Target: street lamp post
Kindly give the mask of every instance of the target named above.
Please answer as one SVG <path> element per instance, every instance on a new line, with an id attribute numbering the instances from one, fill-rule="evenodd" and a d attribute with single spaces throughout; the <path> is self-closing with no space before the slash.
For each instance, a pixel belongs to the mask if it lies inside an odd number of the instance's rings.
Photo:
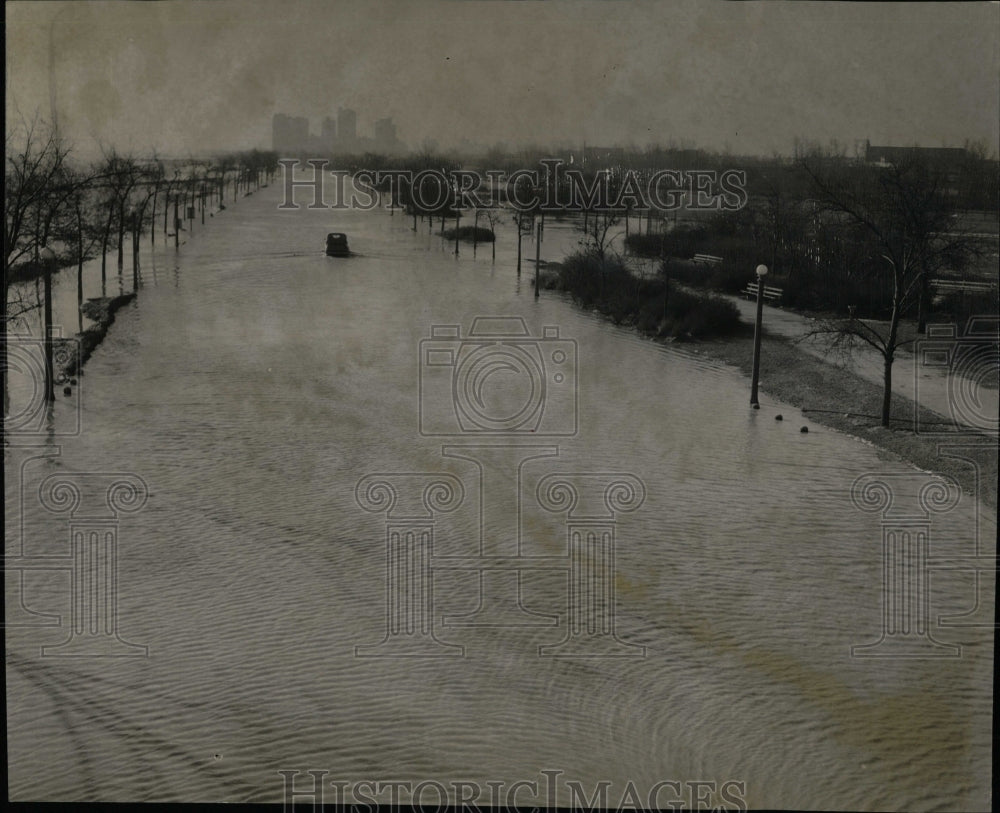
<path id="1" fill-rule="evenodd" d="M 756 267 L 757 281 L 757 302 L 755 326 L 751 397 L 750 402 L 752 408 L 759 409 L 758 392 L 758 385 L 762 326 L 764 279 L 768 272 L 767 266 L 761 264 Z"/>
<path id="2" fill-rule="evenodd" d="M 53 329 L 52 302 L 52 275 L 54 267 L 58 262 L 55 254 L 51 248 L 45 246 L 39 251 L 38 258 L 44 265 L 44 296 L 43 319 L 43 335 L 45 387 L 44 401 L 51 402 L 55 401 L 54 382 L 53 347 L 52 333 Z"/>
<path id="3" fill-rule="evenodd" d="M 539 271 L 540 267 L 540 246 L 542 238 L 542 225 L 540 221 L 537 227 L 536 238 L 535 280 L 534 291 L 535 300 L 539 298 L 539 279 L 540 275 Z"/>

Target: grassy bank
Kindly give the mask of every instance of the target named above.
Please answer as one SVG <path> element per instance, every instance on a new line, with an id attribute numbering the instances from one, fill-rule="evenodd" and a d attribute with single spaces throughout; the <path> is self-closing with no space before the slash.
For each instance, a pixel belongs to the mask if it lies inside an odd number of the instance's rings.
<path id="1" fill-rule="evenodd" d="M 685 340 L 734 335 L 741 330 L 738 309 L 730 302 L 720 297 L 685 289 L 662 278 L 639 276 L 619 257 L 600 257 L 592 252 L 579 252 L 569 256 L 559 265 L 550 269 L 540 280 L 540 286 L 568 292 L 580 306 L 597 310 L 617 324 L 634 326 L 645 335 L 662 339 Z"/>
<path id="2" fill-rule="evenodd" d="M 762 342 L 761 371 L 762 413 L 766 414 L 768 396 L 801 409 L 812 421 L 865 440 L 890 455 L 920 468 L 954 477 L 967 493 L 974 494 L 977 486 L 972 468 L 958 460 L 938 455 L 938 445 L 949 440 L 947 435 L 915 434 L 913 430 L 914 402 L 897 394 L 893 395 L 890 428 L 880 426 L 881 387 L 835 365 L 823 361 L 801 350 L 792 340 L 765 335 Z M 753 340 L 751 334 L 733 337 L 726 341 L 705 341 L 691 347 L 694 351 L 735 366 L 749 378 L 752 372 Z M 992 454 L 989 465 L 981 472 L 983 500 L 992 508 L 997 508 L 997 454 Z M 946 418 L 920 407 L 920 425 L 947 431 L 950 423 Z M 955 433 L 954 441 L 990 444 L 997 444 L 994 438 Z"/>
<path id="3" fill-rule="evenodd" d="M 762 340 L 761 369 L 762 416 L 767 414 L 769 398 L 800 409 L 814 422 L 861 439 L 894 459 L 904 461 L 921 469 L 952 476 L 968 494 L 976 494 L 977 484 L 974 470 L 962 461 L 939 455 L 939 445 L 950 441 L 997 446 L 995 440 L 986 435 L 958 434 L 948 419 L 920 406 L 919 425 L 934 430 L 934 435 L 914 433 L 915 403 L 911 400 L 894 393 L 889 428 L 881 427 L 882 386 L 804 351 L 793 340 L 765 334 Z M 599 262 L 593 255 L 574 254 L 560 264 L 554 264 L 540 273 L 540 287 L 568 291 L 579 304 L 597 310 L 619 324 L 632 325 L 640 332 L 659 341 L 694 338 L 688 349 L 736 367 L 749 379 L 753 368 L 753 326 L 739 320 L 737 311 L 730 301 L 689 289 L 682 284 L 662 278 L 644 279 L 636 277 L 618 257 Z M 980 496 L 989 507 L 997 508 L 998 454 L 993 453 L 980 475 Z M 706 277 L 704 267 L 691 272 Z M 749 409 L 749 381 L 745 408 Z"/>
<path id="4" fill-rule="evenodd" d="M 490 229 L 481 227 L 471 226 L 460 226 L 457 231 L 459 241 L 467 242 L 490 243 L 494 241 L 495 235 Z M 443 237 L 448 240 L 454 240 L 456 237 L 456 228 L 448 228 L 441 232 Z"/>
<path id="5" fill-rule="evenodd" d="M 68 362 L 58 370 L 64 379 L 76 377 L 95 349 L 102 342 L 115 318 L 116 312 L 135 298 L 136 294 L 132 292 L 120 296 L 89 299 L 83 306 L 83 314 L 95 323 L 71 340 L 62 340 L 62 343 L 67 344 L 73 341 L 79 341 L 79 354 L 73 353 L 65 354 Z"/>

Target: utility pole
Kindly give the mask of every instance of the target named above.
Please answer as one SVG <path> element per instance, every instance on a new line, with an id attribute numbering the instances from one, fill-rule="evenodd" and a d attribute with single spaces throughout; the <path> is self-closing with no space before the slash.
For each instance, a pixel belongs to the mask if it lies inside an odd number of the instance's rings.
<path id="1" fill-rule="evenodd" d="M 521 219 L 524 215 L 520 213 L 516 217 L 516 221 L 518 233 L 517 250 L 517 272 L 518 278 L 521 274 L 522 256 L 522 228 Z"/>
<path id="2" fill-rule="evenodd" d="M 750 403 L 752 408 L 759 409 L 758 392 L 758 384 L 760 361 L 760 354 L 762 327 L 764 280 L 768 272 L 767 266 L 761 264 L 756 267 L 757 281 L 757 302 L 755 326 L 751 397 Z"/>
<path id="3" fill-rule="evenodd" d="M 535 285 L 534 295 L 537 300 L 539 296 L 540 257 L 540 247 L 542 235 L 542 226 L 540 221 L 537 227 L 536 242 L 536 262 Z"/>
<path id="4" fill-rule="evenodd" d="M 45 395 L 45 402 L 55 402 L 54 383 L 54 374 L 52 336 L 52 268 L 56 260 L 54 253 L 47 247 L 40 253 L 36 250 L 36 263 L 40 260 L 44 261 L 44 323 L 43 327 L 44 335 Z"/>

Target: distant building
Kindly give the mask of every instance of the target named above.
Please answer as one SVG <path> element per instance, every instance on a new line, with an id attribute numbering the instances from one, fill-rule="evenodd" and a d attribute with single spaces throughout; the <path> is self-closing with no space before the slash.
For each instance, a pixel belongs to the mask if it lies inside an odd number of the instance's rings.
<path id="1" fill-rule="evenodd" d="M 321 141 L 327 151 L 332 151 L 335 147 L 337 131 L 336 121 L 332 118 L 328 116 L 323 119 L 321 127 Z"/>
<path id="2" fill-rule="evenodd" d="M 881 167 L 888 167 L 901 165 L 908 161 L 916 160 L 924 164 L 944 181 L 943 190 L 947 195 L 958 196 L 965 185 L 962 176 L 967 174 L 969 162 L 969 152 L 963 148 L 933 147 L 909 147 L 875 146 L 866 141 L 865 159 L 866 163 Z"/>
<path id="3" fill-rule="evenodd" d="M 342 149 L 351 149 L 357 144 L 357 115 L 354 110 L 347 108 L 338 108 L 337 115 L 337 129 L 338 135 L 337 142 L 337 146 Z"/>
<path id="4" fill-rule="evenodd" d="M 870 164 L 885 166 L 895 165 L 916 158 L 924 161 L 933 166 L 949 169 L 961 167 L 967 157 L 967 151 L 963 148 L 933 147 L 914 147 L 874 146 L 866 141 L 865 148 L 865 161 Z"/>
<path id="5" fill-rule="evenodd" d="M 374 135 L 375 149 L 381 152 L 392 152 L 396 150 L 398 146 L 397 129 L 391 117 L 377 120 L 374 127 Z"/>
<path id="6" fill-rule="evenodd" d="M 620 147 L 608 147 L 584 146 L 581 153 L 581 160 L 584 165 L 592 167 L 605 168 L 620 164 L 624 156 L 624 149 Z"/>
<path id="7" fill-rule="evenodd" d="M 319 135 L 311 133 L 309 119 L 302 117 L 292 117 L 282 113 L 275 114 L 272 118 L 272 148 L 283 156 L 303 159 L 307 157 L 325 157 L 335 153 L 357 153 L 374 150 L 385 153 L 398 153 L 404 148 L 397 136 L 397 129 L 391 117 L 380 119 L 375 123 L 374 138 L 359 136 L 357 132 L 357 113 L 352 109 L 339 107 L 335 118 L 327 115 L 321 122 Z"/>
<path id="8" fill-rule="evenodd" d="M 272 119 L 272 147 L 275 151 L 284 155 L 296 155 L 310 150 L 309 121 L 303 117 L 292 117 L 282 114 L 275 114 Z"/>

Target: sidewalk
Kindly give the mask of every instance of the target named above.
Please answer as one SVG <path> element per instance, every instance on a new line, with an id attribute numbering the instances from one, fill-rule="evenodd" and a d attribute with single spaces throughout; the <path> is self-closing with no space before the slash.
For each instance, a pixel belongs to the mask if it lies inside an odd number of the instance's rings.
<path id="1" fill-rule="evenodd" d="M 983 431 L 996 431 L 1000 412 L 1000 390 L 996 387 L 1000 372 L 1000 358 L 995 351 L 990 357 L 980 357 L 983 363 L 972 365 L 971 372 L 979 377 L 977 381 L 959 376 L 945 363 L 940 366 L 919 363 L 913 347 L 936 341 L 921 338 L 918 342 L 897 350 L 892 372 L 892 391 L 966 427 Z M 801 349 L 828 363 L 842 367 L 881 387 L 883 380 L 883 357 L 874 349 L 860 342 L 847 357 L 830 349 L 833 336 L 815 336 L 804 338 L 819 322 L 814 318 L 765 304 L 763 316 L 764 332 L 795 340 Z M 756 317 L 756 302 L 739 296 L 723 295 L 738 307 L 742 319 L 753 325 Z M 761 358 L 761 382 L 767 382 L 767 359 Z M 959 394 L 958 409 L 953 409 L 949 391 Z M 986 379 L 992 379 L 992 387 L 981 386 Z"/>
<path id="2" fill-rule="evenodd" d="M 947 363 L 937 366 L 918 364 L 913 345 L 905 345 L 897 350 L 892 372 L 892 388 L 894 395 L 901 395 L 940 415 L 946 420 L 954 420 L 962 426 L 980 431 L 997 432 L 1000 412 L 1000 355 L 996 352 L 968 371 L 978 376 L 976 381 L 958 376 Z M 765 333 L 799 341 L 797 347 L 829 364 L 844 368 L 881 387 L 883 382 L 883 358 L 874 348 L 859 342 L 849 355 L 830 350 L 833 336 L 804 337 L 818 325 L 814 318 L 765 304 L 763 320 Z M 540 254 L 544 262 L 558 262 L 577 249 L 584 236 L 573 222 L 547 221 Z M 732 301 L 740 311 L 741 319 L 752 325 L 756 316 L 756 303 L 741 296 L 718 294 Z M 534 269 L 535 244 L 532 236 L 523 240 L 524 268 L 531 274 Z M 761 359 L 761 381 L 766 385 L 768 370 L 766 356 Z M 613 248 L 620 250 L 624 227 L 617 230 Z M 953 410 L 949 390 L 957 393 L 959 408 Z M 981 386 L 985 380 L 992 380 L 992 386 Z"/>

